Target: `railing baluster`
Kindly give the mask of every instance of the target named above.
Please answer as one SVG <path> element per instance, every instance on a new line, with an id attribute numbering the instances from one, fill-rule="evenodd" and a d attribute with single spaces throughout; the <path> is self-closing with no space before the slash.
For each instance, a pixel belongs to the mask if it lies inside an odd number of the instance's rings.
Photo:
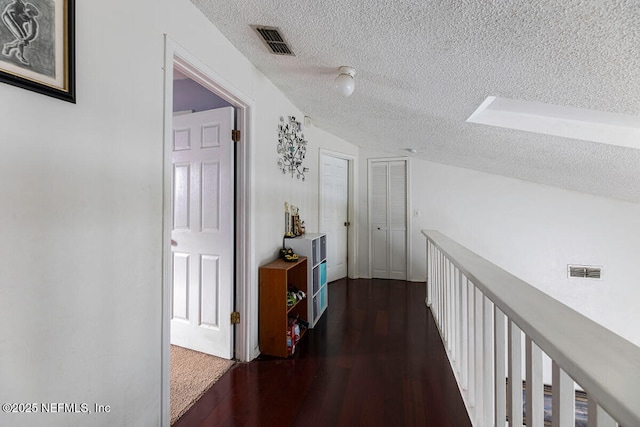
<path id="1" fill-rule="evenodd" d="M 439 254 L 440 250 L 435 247 L 432 256 L 433 265 L 432 269 L 433 281 L 431 289 L 432 295 L 432 304 L 431 308 L 434 315 L 434 319 L 438 322 L 437 318 L 438 316 L 438 294 L 437 290 L 438 286 L 438 264 Z"/>
<path id="2" fill-rule="evenodd" d="M 575 399 L 574 382 L 553 360 L 552 365 L 552 427 L 575 426 Z"/>
<path id="3" fill-rule="evenodd" d="M 480 291 L 474 286 L 475 320 L 475 329 L 474 333 L 475 339 L 475 377 L 476 399 L 476 420 L 482 422 L 484 415 L 484 394 L 483 396 L 484 388 L 483 379 L 484 367 L 483 329 L 483 301 L 484 297 Z"/>
<path id="4" fill-rule="evenodd" d="M 450 261 L 448 271 L 449 278 L 448 289 L 448 314 L 449 326 L 448 331 L 449 335 L 449 348 L 453 359 L 455 360 L 455 318 L 454 314 L 455 288 L 455 275 L 454 271 L 455 269 L 454 265 Z"/>
<path id="5" fill-rule="evenodd" d="M 437 287 L 438 280 L 437 269 L 437 264 L 439 249 L 434 247 L 431 255 L 432 261 L 432 283 L 430 289 L 432 297 L 432 302 L 431 309 L 437 324 L 437 306 L 438 302 Z"/>
<path id="6" fill-rule="evenodd" d="M 439 249 L 435 251 L 433 262 L 433 275 L 435 279 L 433 283 L 433 294 L 435 303 L 433 305 L 433 310 L 434 316 L 436 320 L 436 324 L 440 327 L 440 251 Z"/>
<path id="7" fill-rule="evenodd" d="M 440 272 L 440 278 L 441 276 L 440 285 L 440 309 L 441 327 L 441 331 L 445 340 L 445 347 L 446 345 L 445 322 L 445 306 L 446 294 L 445 269 L 446 257 L 441 253 Z"/>
<path id="8" fill-rule="evenodd" d="M 445 347 L 445 349 L 448 349 L 447 323 L 447 312 L 446 308 L 447 292 L 447 257 L 443 256 L 441 267 L 442 283 L 441 291 L 442 301 L 441 309 L 442 327 L 441 329 Z"/>
<path id="9" fill-rule="evenodd" d="M 441 253 L 440 256 L 438 268 L 439 270 L 439 315 L 441 328 L 444 323 L 443 316 L 444 312 L 443 307 L 444 295 L 443 290 L 444 292 L 444 270 L 443 265 L 444 267 L 445 259 L 444 254 Z"/>
<path id="10" fill-rule="evenodd" d="M 450 309 L 449 305 L 451 285 L 450 287 L 450 261 L 445 257 L 444 272 L 444 313 L 444 324 L 445 322 L 444 332 L 446 344 L 447 349 L 449 354 L 451 353 L 450 332 Z"/>
<path id="11" fill-rule="evenodd" d="M 449 272 L 449 288 L 447 294 L 447 311 L 449 315 L 447 319 L 449 323 L 449 350 L 454 360 L 455 360 L 455 328 L 454 330 L 455 323 L 453 313 L 453 307 L 455 284 L 455 280 L 453 263 L 449 263 L 448 274 Z"/>
<path id="12" fill-rule="evenodd" d="M 457 342 L 458 338 L 457 327 L 458 326 L 457 319 L 457 269 L 452 262 L 451 267 L 451 330 L 451 339 L 450 339 L 452 350 L 453 359 L 457 362 L 458 358 Z"/>
<path id="13" fill-rule="evenodd" d="M 509 424 L 510 427 L 519 427 L 523 425 L 523 409 L 522 386 L 522 332 L 514 322 L 509 320 L 509 324 L 508 365 L 508 376 L 509 374 L 508 390 L 509 402 L 508 411 L 510 423 Z"/>
<path id="14" fill-rule="evenodd" d="M 457 294 L 456 303 L 457 310 L 456 315 L 457 330 L 456 339 L 456 345 L 458 356 L 458 378 L 461 378 L 463 373 L 465 356 L 464 355 L 463 338 L 464 334 L 463 313 L 463 276 L 459 269 L 456 269 L 456 296 Z"/>
<path id="15" fill-rule="evenodd" d="M 494 308 L 494 355 L 495 373 L 494 377 L 495 405 L 494 409 L 495 413 L 495 419 L 493 425 L 503 427 L 506 419 L 506 366 L 505 362 L 506 344 L 505 334 L 506 330 L 505 326 L 506 316 L 496 305 Z"/>
<path id="16" fill-rule="evenodd" d="M 447 258 L 443 255 L 441 266 L 442 285 L 441 286 L 441 299 L 442 297 L 441 306 L 441 312 L 442 326 L 441 330 L 444 341 L 445 348 L 448 349 L 447 322 L 447 317 L 446 304 L 447 296 L 446 298 L 447 288 Z"/>
<path id="17" fill-rule="evenodd" d="M 468 307 L 467 314 L 468 334 L 467 335 L 469 352 L 468 353 L 468 384 L 469 402 L 470 406 L 475 407 L 476 402 L 475 397 L 476 385 L 475 387 L 476 380 L 475 357 L 476 359 L 475 336 L 475 318 L 476 320 L 475 311 L 475 287 L 467 277 L 467 303 Z"/>
<path id="18" fill-rule="evenodd" d="M 432 282 L 432 262 L 431 258 L 433 251 L 431 242 L 427 241 L 426 250 L 426 256 L 427 276 L 427 280 L 425 290 L 426 295 L 425 300 L 427 307 L 431 307 L 431 293 L 430 289 Z"/>
<path id="19" fill-rule="evenodd" d="M 542 380 L 542 351 L 527 335 L 526 342 L 526 416 L 527 426 L 542 427 L 544 423 L 544 409 L 543 405 L 544 393 L 544 388 Z"/>
<path id="20" fill-rule="evenodd" d="M 442 267 L 444 256 L 440 251 L 438 262 L 438 325 L 442 333 L 442 303 L 443 299 L 442 295 L 443 279 L 442 272 L 443 274 Z"/>
<path id="21" fill-rule="evenodd" d="M 483 304 L 483 346 L 484 352 L 483 356 L 484 360 L 483 379 L 483 396 L 484 406 L 483 410 L 484 418 L 484 425 L 489 426 L 493 425 L 494 404 L 494 378 L 495 374 L 494 357 L 494 351 L 493 316 L 494 318 L 493 303 L 481 293 Z"/>
<path id="22" fill-rule="evenodd" d="M 453 263 L 451 265 L 451 340 L 450 338 L 451 346 L 451 350 L 452 358 L 455 362 L 456 372 L 458 371 L 458 360 L 459 362 L 457 344 L 459 335 L 458 331 L 457 312 L 458 314 L 457 298 L 458 280 L 457 269 Z"/>
<path id="23" fill-rule="evenodd" d="M 588 427 L 615 427 L 618 425 L 615 421 L 603 408 L 599 406 L 597 402 L 590 397 L 588 400 Z"/>
<path id="24" fill-rule="evenodd" d="M 460 272 L 461 300 L 461 322 L 462 326 L 461 343 L 462 354 L 461 363 L 462 368 L 461 371 L 461 382 L 463 390 L 468 390 L 468 362 L 470 354 L 469 353 L 470 349 L 468 344 L 469 328 L 468 320 L 469 316 L 468 293 L 468 285 L 466 277 Z"/>

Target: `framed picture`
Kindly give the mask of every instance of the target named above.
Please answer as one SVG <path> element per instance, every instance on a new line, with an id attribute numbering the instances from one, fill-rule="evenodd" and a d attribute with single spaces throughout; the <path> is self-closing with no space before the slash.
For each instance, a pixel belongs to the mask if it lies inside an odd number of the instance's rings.
<path id="1" fill-rule="evenodd" d="M 70 102 L 75 103 L 75 0 L 0 0 L 0 81 Z"/>

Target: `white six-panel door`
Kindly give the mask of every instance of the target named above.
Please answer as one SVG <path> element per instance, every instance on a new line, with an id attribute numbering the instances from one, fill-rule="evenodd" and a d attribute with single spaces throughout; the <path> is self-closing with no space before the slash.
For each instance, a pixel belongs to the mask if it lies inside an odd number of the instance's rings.
<path id="1" fill-rule="evenodd" d="M 396 279 L 406 280 L 407 272 L 407 169 L 405 160 L 371 160 L 369 166 L 369 197 L 370 239 L 371 251 L 370 255 L 371 269 L 372 278 Z"/>
<path id="2" fill-rule="evenodd" d="M 321 159 L 321 181 L 320 194 L 321 206 L 319 231 L 327 234 L 327 280 L 330 282 L 347 276 L 348 232 L 349 216 L 348 215 L 348 203 L 349 193 L 348 184 L 349 164 L 348 160 L 322 154 Z"/>
<path id="3" fill-rule="evenodd" d="M 172 247 L 171 344 L 230 359 L 232 356 L 232 337 L 230 319 L 232 308 L 234 252 L 234 158 L 231 137 L 234 119 L 232 106 L 173 117 L 173 191 L 172 210 L 173 214 Z"/>

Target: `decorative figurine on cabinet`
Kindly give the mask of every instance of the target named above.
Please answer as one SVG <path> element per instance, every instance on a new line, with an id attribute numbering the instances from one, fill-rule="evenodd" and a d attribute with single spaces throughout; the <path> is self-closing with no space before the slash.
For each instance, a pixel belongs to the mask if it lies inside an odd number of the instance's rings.
<path id="1" fill-rule="evenodd" d="M 292 213 L 291 211 L 292 217 L 292 232 L 294 236 L 299 236 L 299 208 L 296 207 L 292 205 Z"/>
<path id="2" fill-rule="evenodd" d="M 284 204 L 285 210 L 285 237 L 294 237 L 294 235 L 291 230 L 292 229 L 291 224 L 291 216 L 289 210 L 289 205 L 286 201 Z M 292 211 L 294 207 L 292 205 Z"/>
<path id="3" fill-rule="evenodd" d="M 284 202 L 285 210 L 285 232 L 284 237 L 293 237 L 300 236 L 305 233 L 305 228 L 304 221 L 300 220 L 299 208 L 293 205 L 289 205 L 289 202 Z"/>

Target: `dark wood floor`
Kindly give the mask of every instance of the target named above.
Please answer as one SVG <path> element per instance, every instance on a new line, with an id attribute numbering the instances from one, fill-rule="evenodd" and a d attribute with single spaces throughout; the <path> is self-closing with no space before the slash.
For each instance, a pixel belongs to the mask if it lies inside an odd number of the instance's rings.
<path id="1" fill-rule="evenodd" d="M 443 348 L 434 320 L 424 303 L 425 284 L 380 280 L 340 280 L 329 284 L 329 307 L 320 322 L 301 341 L 294 357 L 287 359 L 263 357 L 249 363 L 238 363 L 215 384 L 174 426 L 399 426 L 467 427 L 471 426 Z"/>

